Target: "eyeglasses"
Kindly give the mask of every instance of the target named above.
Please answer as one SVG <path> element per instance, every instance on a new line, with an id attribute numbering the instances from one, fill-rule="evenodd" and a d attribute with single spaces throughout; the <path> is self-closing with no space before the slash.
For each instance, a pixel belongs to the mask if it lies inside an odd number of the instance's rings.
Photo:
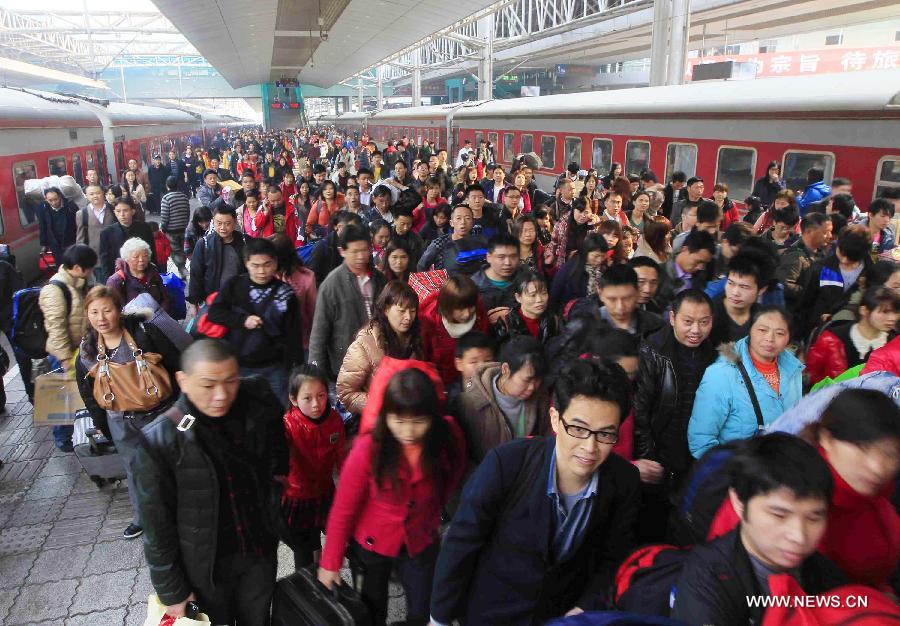
<path id="1" fill-rule="evenodd" d="M 593 435 L 598 443 L 613 445 L 617 443 L 619 439 L 619 433 L 600 430 L 596 431 L 567 423 L 560 414 L 560 420 L 566 433 L 571 436 L 578 439 L 588 439 Z"/>

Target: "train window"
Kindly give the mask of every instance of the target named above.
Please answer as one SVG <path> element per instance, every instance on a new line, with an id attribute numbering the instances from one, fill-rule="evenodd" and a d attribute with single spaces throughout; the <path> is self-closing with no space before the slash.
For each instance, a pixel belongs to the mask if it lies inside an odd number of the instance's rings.
<path id="1" fill-rule="evenodd" d="M 64 156 L 58 156 L 48 158 L 48 170 L 50 176 L 63 176 L 67 174 L 67 168 L 66 161 Z"/>
<path id="2" fill-rule="evenodd" d="M 521 142 L 521 153 L 525 154 L 530 153 L 534 151 L 533 144 L 533 136 L 529 134 L 524 134 L 526 135 L 522 135 Z"/>
<path id="3" fill-rule="evenodd" d="M 596 169 L 600 176 L 606 176 L 609 172 L 611 165 L 613 142 L 607 139 L 593 139 L 592 144 L 592 168 Z"/>
<path id="4" fill-rule="evenodd" d="M 86 168 L 85 172 L 94 169 L 95 165 L 94 164 L 94 154 L 89 149 L 86 153 L 86 157 L 85 164 Z"/>
<path id="5" fill-rule="evenodd" d="M 729 188 L 729 197 L 741 199 L 750 195 L 754 182 L 756 150 L 751 148 L 721 146 L 718 152 L 715 183 L 725 183 Z"/>
<path id="6" fill-rule="evenodd" d="M 80 154 L 74 153 L 72 157 L 73 175 L 76 181 L 79 185 L 83 185 L 84 181 L 84 177 Z"/>
<path id="7" fill-rule="evenodd" d="M 833 153 L 828 153 L 794 150 L 785 151 L 782 163 L 782 176 L 787 188 L 799 192 L 804 191 L 807 185 L 807 171 L 812 168 L 823 169 L 825 182 L 830 184 L 834 174 L 835 158 Z"/>
<path id="8" fill-rule="evenodd" d="M 503 142 L 502 161 L 511 163 L 515 156 L 514 141 L 514 133 L 504 133 L 503 138 Z"/>
<path id="9" fill-rule="evenodd" d="M 581 170 L 582 146 L 582 139 L 575 137 L 566 137 L 564 146 L 565 148 L 565 166 L 571 163 L 576 163 Z"/>
<path id="10" fill-rule="evenodd" d="M 692 177 L 696 174 L 697 151 L 697 146 L 693 144 L 673 143 L 669 143 L 667 147 L 665 178 L 664 182 L 670 180 L 673 173 L 677 171 L 684 172 L 687 177 Z"/>
<path id="11" fill-rule="evenodd" d="M 881 159 L 876 170 L 876 177 L 874 197 L 881 197 L 888 189 L 900 187 L 900 156 L 886 156 Z"/>
<path id="12" fill-rule="evenodd" d="M 645 141 L 626 141 L 625 176 L 639 176 L 641 172 L 649 167 L 650 159 L 650 143 Z"/>
<path id="13" fill-rule="evenodd" d="M 492 145 L 496 159 L 496 153 L 498 145 L 498 133 L 488 133 L 488 142 Z"/>
<path id="14" fill-rule="evenodd" d="M 556 138 L 553 136 L 545 136 L 547 135 L 541 137 L 541 157 L 543 168 L 548 169 L 555 169 L 555 160 Z"/>
<path id="15" fill-rule="evenodd" d="M 148 155 L 147 143 L 141 143 L 139 147 L 140 151 L 141 162 L 138 167 L 149 166 L 150 161 Z"/>
<path id="16" fill-rule="evenodd" d="M 96 148 L 97 166 L 97 172 L 100 179 L 102 181 L 108 180 L 108 170 L 107 165 L 105 161 L 105 154 L 103 148 Z"/>
<path id="17" fill-rule="evenodd" d="M 475 133 L 475 137 L 474 146 L 477 148 L 484 139 L 484 133 L 480 131 L 476 131 Z"/>
<path id="18" fill-rule="evenodd" d="M 36 220 L 36 205 L 26 198 L 24 191 L 24 181 L 38 178 L 36 169 L 36 165 L 34 161 L 27 161 L 14 163 L 13 168 L 13 176 L 15 185 L 21 225 L 24 227 L 34 223 Z"/>

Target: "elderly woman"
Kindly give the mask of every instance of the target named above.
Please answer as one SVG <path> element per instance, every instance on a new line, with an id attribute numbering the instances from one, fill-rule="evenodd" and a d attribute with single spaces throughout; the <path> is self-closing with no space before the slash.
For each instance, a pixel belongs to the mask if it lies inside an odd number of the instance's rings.
<path id="1" fill-rule="evenodd" d="M 116 262 L 116 270 L 107 281 L 106 286 L 118 292 L 124 303 L 128 303 L 138 295 L 142 293 L 149 293 L 162 307 L 167 313 L 172 314 L 168 292 L 157 269 L 150 261 L 150 247 L 143 239 L 135 237 L 125 241 L 120 250 L 120 257 Z"/>
<path id="2" fill-rule="evenodd" d="M 151 421 L 177 398 L 178 392 L 175 373 L 179 368 L 180 355 L 177 349 L 159 329 L 140 317 L 122 315 L 123 302 L 119 291 L 109 287 L 97 286 L 90 290 L 84 300 L 83 309 L 88 321 L 88 329 L 82 340 L 76 367 L 76 378 L 81 396 L 97 428 L 112 439 L 125 465 L 128 484 L 128 492 L 133 512 L 132 522 L 124 531 L 123 538 L 132 539 L 142 535 L 138 513 L 136 486 L 130 468 L 131 459 L 135 456 L 140 439 L 140 429 Z M 156 354 L 161 357 L 161 365 L 168 374 L 171 391 L 163 396 L 161 392 L 157 406 L 147 411 L 107 411 L 102 408 L 94 398 L 95 373 L 90 370 L 99 362 L 98 356 L 102 349 L 110 363 L 127 364 L 135 361 L 135 347 L 145 355 Z M 158 388 L 164 387 L 157 382 Z"/>

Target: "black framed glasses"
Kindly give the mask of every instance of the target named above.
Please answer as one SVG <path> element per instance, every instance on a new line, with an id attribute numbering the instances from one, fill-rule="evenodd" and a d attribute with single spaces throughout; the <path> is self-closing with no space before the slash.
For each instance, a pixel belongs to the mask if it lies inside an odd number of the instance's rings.
<path id="1" fill-rule="evenodd" d="M 579 426 L 567 423 L 560 414 L 560 421 L 567 434 L 578 439 L 588 439 L 593 435 L 597 442 L 603 444 L 613 445 L 617 443 L 619 439 L 618 432 L 613 432 L 602 430 L 596 431 Z"/>

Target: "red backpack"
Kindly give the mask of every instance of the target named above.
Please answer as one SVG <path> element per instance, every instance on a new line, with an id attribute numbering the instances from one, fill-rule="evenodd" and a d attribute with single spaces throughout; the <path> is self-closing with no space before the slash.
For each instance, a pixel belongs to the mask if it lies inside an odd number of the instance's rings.
<path id="1" fill-rule="evenodd" d="M 208 318 L 208 308 L 212 305 L 217 295 L 216 291 L 207 297 L 205 303 L 199 307 L 196 317 L 192 321 L 193 323 L 188 325 L 187 331 L 196 338 L 203 338 L 222 339 L 227 335 L 229 329 L 225 326 L 211 322 Z"/>

